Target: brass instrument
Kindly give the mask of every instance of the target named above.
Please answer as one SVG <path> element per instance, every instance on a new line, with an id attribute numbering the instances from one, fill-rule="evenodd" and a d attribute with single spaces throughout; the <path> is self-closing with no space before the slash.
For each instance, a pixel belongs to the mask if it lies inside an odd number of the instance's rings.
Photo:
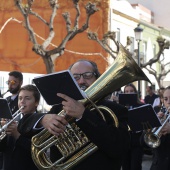
<path id="1" fill-rule="evenodd" d="M 168 116 L 168 113 L 170 109 L 170 107 L 169 107 L 166 112 L 165 115 L 166 116 L 167 116 L 165 120 L 163 121 L 162 125 L 158 128 L 154 128 L 148 132 L 146 132 L 146 134 L 144 136 L 144 141 L 146 144 L 148 146 L 152 148 L 156 148 L 160 146 L 161 142 L 160 138 L 161 138 L 162 135 L 161 132 L 162 129 L 170 118 L 170 113 Z"/>
<path id="2" fill-rule="evenodd" d="M 9 88 L 7 91 L 2 94 L 1 93 L 2 98 L 3 98 L 5 94 L 9 92 Z"/>
<path id="3" fill-rule="evenodd" d="M 49 169 L 48 170 L 54 169 L 57 170 L 67 170 L 73 167 L 81 161 L 87 157 L 92 154 L 97 150 L 97 146 L 91 142 L 89 140 L 85 134 L 81 130 L 74 122 L 75 121 L 70 120 L 68 125 L 64 133 L 57 137 L 49 133 L 47 129 L 43 130 L 32 138 L 32 158 L 37 167 L 41 170 Z M 105 97 L 112 92 L 118 88 L 123 86 L 131 82 L 139 80 L 145 80 L 150 82 L 146 76 L 133 59 L 128 51 L 120 44 L 120 47 L 118 55 L 114 62 L 107 71 L 106 71 L 89 87 L 85 91 L 87 98 L 81 101 L 87 108 L 92 106 L 98 109 L 101 115 L 105 120 L 108 115 L 113 118 L 113 121 L 116 127 L 118 126 L 117 118 L 109 108 L 102 106 L 96 106 L 95 103 Z M 52 162 L 46 154 L 48 150 L 54 144 L 60 152 L 62 157 L 55 162 Z M 105 115 L 101 113 L 101 110 L 106 110 L 109 112 Z M 64 109 L 58 114 L 60 115 L 64 114 Z"/>
<path id="4" fill-rule="evenodd" d="M 12 122 L 16 120 L 16 118 L 20 116 L 22 112 L 20 111 L 25 107 L 23 106 L 11 116 L 13 116 L 13 117 L 10 121 L 6 121 L 8 122 L 0 128 L 0 135 L 1 133 L 0 137 L 0 141 L 4 139 L 6 137 L 6 133 L 5 130 L 7 129 L 8 125 L 10 125 Z"/>

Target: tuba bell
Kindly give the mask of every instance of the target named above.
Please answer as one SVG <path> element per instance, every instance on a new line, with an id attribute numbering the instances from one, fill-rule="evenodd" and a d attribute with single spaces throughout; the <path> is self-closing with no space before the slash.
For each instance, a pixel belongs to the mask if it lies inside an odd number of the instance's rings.
<path id="1" fill-rule="evenodd" d="M 31 145 L 32 158 L 36 166 L 41 170 L 46 170 L 44 169 L 53 170 L 51 169 L 60 170 L 68 170 L 73 167 L 80 162 L 93 153 L 98 149 L 96 145 L 92 143 L 82 131 L 76 125 L 73 120 L 69 120 L 69 125 L 66 129 L 64 133 L 57 137 L 49 133 L 47 129 L 42 130 L 41 132 L 36 135 L 32 137 L 32 147 Z M 100 113 L 104 120 L 105 116 L 102 115 L 101 110 L 106 110 L 113 119 L 114 125 L 118 128 L 118 121 L 116 116 L 112 112 L 109 108 L 102 106 L 97 106 L 93 104 L 102 99 L 112 92 L 118 88 L 123 86 L 131 82 L 139 80 L 145 80 L 150 82 L 148 78 L 132 58 L 130 53 L 120 44 L 119 52 L 117 57 L 111 66 L 89 87 L 85 91 L 87 98 L 81 101 L 87 107 L 94 106 Z M 51 161 L 47 154 L 50 147 L 55 145 L 60 152 L 62 157 L 54 162 Z M 62 110 L 58 115 L 62 115 L 64 111 Z"/>

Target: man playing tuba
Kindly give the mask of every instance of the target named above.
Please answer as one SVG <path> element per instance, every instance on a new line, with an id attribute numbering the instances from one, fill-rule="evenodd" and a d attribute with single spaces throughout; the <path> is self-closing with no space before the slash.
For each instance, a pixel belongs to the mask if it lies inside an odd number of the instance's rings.
<path id="1" fill-rule="evenodd" d="M 33 134 L 38 133 L 41 127 L 43 127 L 49 131 L 53 135 L 57 137 L 63 134 L 68 124 L 66 117 L 68 116 L 75 118 L 75 124 L 83 131 L 90 141 L 96 145 L 98 149 L 93 153 L 89 156 L 74 165 L 71 169 L 74 170 L 95 170 L 93 169 L 102 170 L 104 169 L 109 170 L 120 170 L 121 168 L 123 156 L 127 151 L 129 147 L 129 136 L 127 124 L 127 109 L 123 106 L 111 101 L 102 99 L 95 104 L 100 105 L 106 106 L 112 110 L 118 119 L 119 126 L 117 127 L 112 123 L 107 123 L 112 121 L 111 119 L 107 122 L 99 115 L 98 111 L 87 108 L 79 101 L 77 101 L 64 94 L 58 93 L 57 95 L 63 99 L 62 104 L 53 106 L 48 114 L 33 114 L 26 118 L 20 121 L 19 126 L 19 133 L 26 135 L 31 133 Z M 73 76 L 81 89 L 86 90 L 100 75 L 97 66 L 94 62 L 86 60 L 80 60 L 75 63 L 69 68 Z M 53 163 L 61 157 L 60 153 L 56 146 L 52 146 L 50 153 L 50 158 Z M 63 109 L 66 114 L 66 116 L 61 116 L 57 114 Z M 102 113 L 105 114 L 105 111 Z"/>

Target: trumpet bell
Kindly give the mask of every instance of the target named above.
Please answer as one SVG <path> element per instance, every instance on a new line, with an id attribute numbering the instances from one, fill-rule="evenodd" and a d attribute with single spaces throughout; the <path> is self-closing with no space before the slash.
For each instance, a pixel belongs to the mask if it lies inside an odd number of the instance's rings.
<path id="1" fill-rule="evenodd" d="M 159 136 L 151 132 L 146 135 L 144 135 L 144 140 L 147 146 L 154 149 L 155 148 L 159 147 L 161 143 L 160 138 Z"/>
<path id="2" fill-rule="evenodd" d="M 148 146 L 152 148 L 156 148 L 160 146 L 161 142 L 161 139 L 160 139 L 162 135 L 161 131 L 169 120 L 170 118 L 170 114 L 168 114 L 170 109 L 170 106 L 165 113 L 166 117 L 167 116 L 165 120 L 164 118 L 162 125 L 158 128 L 154 128 L 150 131 L 145 134 L 144 137 L 144 141 L 146 144 Z"/>

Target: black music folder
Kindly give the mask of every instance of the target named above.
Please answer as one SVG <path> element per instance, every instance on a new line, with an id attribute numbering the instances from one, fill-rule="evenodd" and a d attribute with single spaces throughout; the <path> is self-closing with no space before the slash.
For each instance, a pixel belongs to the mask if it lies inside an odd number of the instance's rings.
<path id="1" fill-rule="evenodd" d="M 0 98 L 0 118 L 11 119 L 12 119 L 12 113 L 10 108 L 6 99 L 2 98 Z"/>
<path id="2" fill-rule="evenodd" d="M 119 95 L 119 104 L 121 104 L 125 106 L 132 106 L 137 104 L 137 94 L 135 93 L 129 93 L 131 94 L 127 93 L 129 94 L 121 93 Z"/>
<path id="3" fill-rule="evenodd" d="M 128 112 L 128 123 L 130 127 L 131 130 L 135 132 L 138 131 L 150 129 L 152 129 L 152 128 L 161 126 L 161 123 L 154 110 L 152 106 L 153 105 L 147 104 L 146 105 L 142 105 L 142 106 L 131 109 Z"/>
<path id="4" fill-rule="evenodd" d="M 73 76 L 70 71 L 71 70 L 64 70 L 64 71 L 48 74 L 43 76 L 35 77 L 33 80 L 33 81 L 47 104 L 52 105 L 59 104 L 64 100 L 56 95 L 58 94 L 56 93 L 61 93 L 65 94 L 70 97 L 76 100 L 79 100 L 84 99 L 84 93 L 79 87 Z"/>

